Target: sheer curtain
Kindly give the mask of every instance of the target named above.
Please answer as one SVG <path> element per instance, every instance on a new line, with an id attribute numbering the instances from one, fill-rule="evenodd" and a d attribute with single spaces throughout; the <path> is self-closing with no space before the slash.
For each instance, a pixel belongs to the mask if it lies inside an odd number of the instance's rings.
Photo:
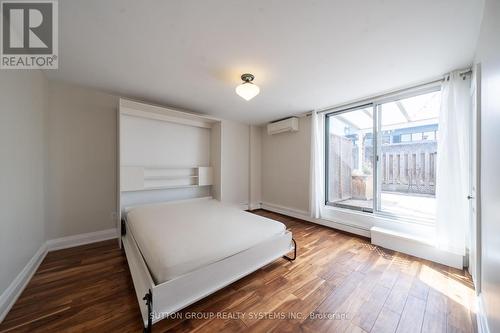
<path id="1" fill-rule="evenodd" d="M 436 204 L 437 208 L 436 223 L 436 236 L 438 248 L 461 255 L 465 255 L 466 241 L 469 218 L 469 206 L 467 198 L 469 191 L 469 151 L 471 106 L 470 87 L 470 79 L 463 79 L 458 72 L 452 72 L 442 85 L 442 99 L 439 120 L 436 185 Z"/>
<path id="2" fill-rule="evenodd" d="M 324 114 L 318 114 L 317 111 L 313 111 L 311 115 L 311 138 L 310 161 L 310 215 L 314 218 L 320 218 L 321 210 L 324 200 L 324 156 Z"/>

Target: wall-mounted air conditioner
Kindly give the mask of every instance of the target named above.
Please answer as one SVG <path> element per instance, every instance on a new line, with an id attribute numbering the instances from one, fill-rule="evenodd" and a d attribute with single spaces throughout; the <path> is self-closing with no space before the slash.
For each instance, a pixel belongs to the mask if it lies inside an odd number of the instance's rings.
<path id="1" fill-rule="evenodd" d="M 289 132 L 298 131 L 299 127 L 299 122 L 297 117 L 291 117 L 289 118 L 288 118 L 272 122 L 267 125 L 267 130 L 269 135 L 271 135 L 285 132 Z"/>

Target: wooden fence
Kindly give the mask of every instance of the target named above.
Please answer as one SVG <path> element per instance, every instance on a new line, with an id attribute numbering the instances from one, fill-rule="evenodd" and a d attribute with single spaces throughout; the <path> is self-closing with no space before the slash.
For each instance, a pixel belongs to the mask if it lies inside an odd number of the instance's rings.
<path id="1" fill-rule="evenodd" d="M 436 141 L 421 141 L 416 142 L 384 144 L 381 148 L 380 175 L 381 190 L 387 192 L 393 192 L 413 194 L 435 195 L 437 145 Z M 329 180 L 328 195 L 329 201 L 335 202 L 353 198 L 353 170 L 359 156 L 358 147 L 353 144 L 352 140 L 341 136 L 331 135 L 329 149 Z M 362 157 L 365 165 L 371 168 L 373 155 L 372 146 L 365 147 Z"/>
<path id="2" fill-rule="evenodd" d="M 330 171 L 329 178 L 328 196 L 329 200 L 333 202 L 349 199 L 352 197 L 352 180 L 353 146 L 354 146 L 352 141 L 343 137 L 335 135 L 331 135 L 329 149 L 329 167 Z"/>
<path id="3" fill-rule="evenodd" d="M 437 146 L 436 141 L 417 142 L 392 144 L 383 145 L 381 157 L 381 175 L 382 191 L 425 194 L 435 195 L 436 174 Z"/>

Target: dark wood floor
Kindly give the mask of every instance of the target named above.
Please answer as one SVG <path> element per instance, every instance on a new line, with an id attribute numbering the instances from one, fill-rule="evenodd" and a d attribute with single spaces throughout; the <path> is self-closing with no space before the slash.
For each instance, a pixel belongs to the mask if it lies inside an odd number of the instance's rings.
<path id="1" fill-rule="evenodd" d="M 180 312 L 178 318 L 163 320 L 154 326 L 153 332 L 212 332 L 217 331 L 236 332 L 243 331 L 266 332 L 270 331 L 347 332 L 474 332 L 476 323 L 472 309 L 473 293 L 470 279 L 465 272 L 373 246 L 368 240 L 262 210 L 255 213 L 284 222 L 292 232 L 298 244 L 298 258 L 294 263 L 281 259 L 229 286 Z M 117 248 L 116 241 L 108 241 L 49 253 L 29 284 L 0 327 L 0 332 L 139 332 L 142 328 L 138 305 L 124 253 Z M 194 316 L 206 318 L 185 318 Z"/>

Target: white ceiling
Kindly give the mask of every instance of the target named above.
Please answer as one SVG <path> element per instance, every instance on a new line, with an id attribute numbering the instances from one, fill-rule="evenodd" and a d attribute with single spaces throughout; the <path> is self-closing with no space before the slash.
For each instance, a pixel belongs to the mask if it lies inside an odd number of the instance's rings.
<path id="1" fill-rule="evenodd" d="M 182 0 L 156 1 L 110 0 L 59 0 L 60 33 L 59 70 L 46 71 L 49 78 L 85 85 L 129 97 L 250 123 L 260 123 L 290 115 L 341 103 L 432 78 L 454 69 L 466 67 L 472 60 L 480 24 L 483 0 L 327 0 L 323 1 L 287 0 L 215 0 L 210 1 Z M 234 89 L 240 82 L 239 75 L 248 71 L 256 76 L 255 83 L 261 87 L 261 94 L 248 102 L 235 94 Z"/>

